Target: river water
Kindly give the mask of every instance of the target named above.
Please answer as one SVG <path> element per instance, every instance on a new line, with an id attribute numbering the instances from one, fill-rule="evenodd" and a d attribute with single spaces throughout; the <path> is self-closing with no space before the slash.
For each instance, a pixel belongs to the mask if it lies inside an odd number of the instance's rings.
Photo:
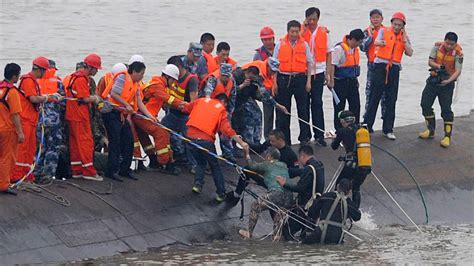
<path id="1" fill-rule="evenodd" d="M 468 114 L 473 107 L 473 17 L 474 9 L 472 0 L 462 1 L 349 1 L 326 0 L 316 1 L 248 1 L 226 1 L 220 0 L 198 1 L 180 1 L 68 0 L 54 1 L 0 0 L 0 65 L 2 69 L 7 62 L 19 62 L 25 74 L 29 69 L 33 58 L 42 55 L 55 60 L 61 76 L 72 72 L 76 62 L 81 61 L 88 53 L 95 52 L 102 55 L 104 70 L 96 76 L 96 80 L 118 62 L 127 62 L 131 55 L 140 54 L 144 56 L 147 67 L 146 78 L 159 73 L 170 55 L 185 54 L 189 41 L 199 41 L 200 34 L 207 31 L 214 33 L 218 41 L 227 41 L 231 46 L 231 56 L 242 64 L 251 60 L 254 49 L 260 46 L 258 34 L 261 26 L 271 25 L 280 37 L 286 32 L 286 22 L 292 19 L 303 20 L 305 8 L 316 4 L 322 10 L 320 23 L 330 29 L 333 42 L 338 42 L 344 34 L 355 28 L 365 28 L 368 24 L 368 11 L 373 8 L 381 8 L 386 16 L 385 24 L 389 24 L 389 16 L 396 11 L 404 11 L 408 21 L 406 28 L 415 50 L 413 58 L 404 58 L 397 105 L 396 126 L 422 122 L 420 103 L 421 93 L 428 73 L 427 59 L 433 43 L 442 39 L 447 31 L 457 32 L 465 54 L 463 73 L 458 84 L 453 108 L 456 115 Z M 420 235 L 402 227 L 385 227 L 370 231 L 383 240 L 372 240 L 359 244 L 350 241 L 343 247 L 302 247 L 298 245 L 272 245 L 266 242 L 216 242 L 209 245 L 193 247 L 172 247 L 138 256 L 133 255 L 117 258 L 123 262 L 134 262 L 148 260 L 180 263 L 215 262 L 281 263 L 288 262 L 312 263 L 319 262 L 397 263 L 433 263 L 437 262 L 466 263 L 472 261 L 473 234 L 471 226 L 466 225 L 425 227 L 429 234 Z M 326 90 L 324 94 L 324 106 L 327 129 L 332 127 L 332 103 L 330 93 Z M 362 57 L 362 74 L 359 80 L 362 106 L 365 102 L 365 57 Z M 292 129 L 298 133 L 297 122 L 292 120 Z M 380 128 L 382 122 L 376 121 L 375 129 Z M 436 102 L 435 109 L 439 118 L 439 108 Z"/>

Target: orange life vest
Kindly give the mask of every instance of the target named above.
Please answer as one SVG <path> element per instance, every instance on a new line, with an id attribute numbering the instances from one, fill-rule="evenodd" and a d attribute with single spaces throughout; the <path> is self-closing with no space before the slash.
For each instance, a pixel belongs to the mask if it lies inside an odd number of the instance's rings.
<path id="1" fill-rule="evenodd" d="M 9 105 L 7 101 L 8 94 L 10 90 L 10 89 L 15 88 L 13 84 L 5 80 L 4 80 L 0 82 L 0 103 L 4 104 L 7 109 L 10 109 Z"/>
<path id="2" fill-rule="evenodd" d="M 317 26 L 317 31 L 313 40 L 314 46 L 312 47 L 313 51 L 312 50 L 315 60 L 315 62 L 319 63 L 324 62 L 326 62 L 327 56 L 328 51 L 327 53 L 328 32 L 329 32 L 327 28 L 323 26 Z M 310 42 L 307 43 L 310 44 Z"/>
<path id="3" fill-rule="evenodd" d="M 370 37 L 371 35 L 372 39 L 372 43 L 369 46 L 366 52 L 366 53 L 368 60 L 369 63 L 373 63 L 375 58 L 375 55 L 376 47 L 374 44 L 374 42 L 377 38 L 379 31 L 383 26 L 383 25 L 378 29 L 374 29 L 373 35 L 371 32 L 371 26 L 367 27 L 366 30 Z"/>
<path id="4" fill-rule="evenodd" d="M 444 65 L 446 70 L 450 76 L 451 75 L 455 72 L 455 56 L 459 56 L 463 57 L 462 48 L 459 44 L 456 44 L 455 48 L 450 52 L 448 53 L 445 48 L 444 46 L 444 42 L 438 42 L 434 45 L 438 47 L 438 50 L 435 61 L 437 64 Z"/>
<path id="5" fill-rule="evenodd" d="M 120 103 L 111 97 L 109 97 L 116 79 L 121 75 L 125 75 L 125 80 L 120 97 L 126 102 L 130 104 L 133 107 L 134 111 L 138 111 L 138 106 L 136 97 L 136 93 L 140 90 L 140 82 L 134 82 L 130 75 L 127 71 L 122 71 L 115 74 L 112 80 L 108 85 L 101 95 L 103 99 L 111 98 L 108 100 L 114 104 L 121 105 Z"/>
<path id="6" fill-rule="evenodd" d="M 312 33 L 310 29 L 303 23 L 301 23 L 300 34 L 303 39 L 309 44 L 310 42 Z"/>
<path id="7" fill-rule="evenodd" d="M 183 100 L 189 101 L 189 99 L 185 99 L 190 97 L 186 97 L 188 84 L 191 79 L 193 77 L 199 80 L 198 76 L 196 74 L 188 73 L 185 79 L 181 82 L 169 89 L 169 94 L 175 97 L 180 100 L 185 101 Z"/>
<path id="8" fill-rule="evenodd" d="M 247 69 L 252 66 L 258 67 L 260 75 L 263 79 L 263 86 L 269 91 L 271 91 L 273 86 L 273 75 L 271 76 L 267 75 L 268 71 L 268 60 L 263 61 L 257 60 L 259 61 L 254 61 L 246 64 L 241 67 L 243 70 Z"/>
<path id="9" fill-rule="evenodd" d="M 200 98 L 195 100 L 193 108 L 189 116 L 189 119 L 186 126 L 196 128 L 204 132 L 210 136 L 214 137 L 217 131 L 222 115 L 226 114 L 226 110 L 224 105 L 219 101 L 215 99 L 204 98 Z"/>
<path id="10" fill-rule="evenodd" d="M 144 100 L 147 110 L 155 117 L 157 116 L 164 103 L 171 105 L 175 102 L 176 98 L 175 96 L 169 94 L 170 89 L 167 87 L 167 83 L 164 77 L 155 75 L 151 77 L 153 78 L 144 86 L 143 90 Z M 152 90 L 154 89 L 158 89 L 155 96 Z M 153 86 L 157 84 L 159 86 Z"/>
<path id="11" fill-rule="evenodd" d="M 42 94 L 52 94 L 57 93 L 59 88 L 58 84 L 61 80 L 56 76 L 55 77 L 56 69 L 52 68 L 54 69 L 48 69 L 45 74 L 42 78 L 37 80 L 38 83 Z"/>
<path id="12" fill-rule="evenodd" d="M 384 27 L 383 38 L 385 42 L 385 46 L 378 46 L 375 53 L 376 58 L 384 59 L 389 61 L 389 64 L 394 63 L 401 63 L 402 59 L 405 49 L 405 44 L 402 32 L 396 35 L 393 31 L 391 27 Z"/>
<path id="13" fill-rule="evenodd" d="M 207 65 L 208 73 L 212 73 L 213 72 L 219 68 L 219 66 L 212 55 L 213 54 L 208 53 L 203 51 L 202 54 L 204 57 L 206 61 Z"/>
<path id="14" fill-rule="evenodd" d="M 105 90 L 108 86 L 113 80 L 114 74 L 113 76 L 112 72 L 109 72 L 104 75 L 96 88 L 96 95 L 98 95 L 102 97 L 102 95 Z"/>
<path id="15" fill-rule="evenodd" d="M 304 39 L 300 36 L 297 41 L 294 47 L 290 44 L 288 38 L 288 34 L 281 39 L 280 48 L 278 56 L 280 63 L 280 71 L 283 72 L 295 73 L 296 72 L 302 73 L 306 72 L 307 67 L 306 48 Z"/>
<path id="16" fill-rule="evenodd" d="M 225 86 L 220 79 L 220 70 L 216 70 L 216 71 L 212 73 L 207 77 L 212 76 L 213 76 L 216 78 L 217 82 L 216 86 L 214 90 L 211 95 L 211 99 L 212 97 L 213 99 L 218 95 L 224 93 L 228 96 L 226 97 L 230 97 L 232 90 L 234 86 L 232 77 L 229 78 L 227 83 Z"/>
<path id="17" fill-rule="evenodd" d="M 38 113 L 39 109 L 39 104 L 32 103 L 26 96 L 24 91 L 22 89 L 22 84 L 24 80 L 29 79 L 33 80 L 33 81 L 35 85 L 36 94 L 37 96 L 41 96 L 41 91 L 38 83 L 37 80 L 31 72 L 20 77 L 20 82 L 18 88 L 18 90 L 21 96 L 21 102 L 27 104 L 31 104 Z M 28 108 L 23 108 L 25 112 L 25 110 Z"/>
<path id="18" fill-rule="evenodd" d="M 342 42 L 338 44 L 342 47 L 345 53 L 345 62 L 341 65 L 339 66 L 335 66 L 335 78 L 341 79 L 344 78 L 354 78 L 359 76 L 360 74 L 359 55 L 359 49 L 358 47 L 354 48 L 354 52 L 353 53 L 349 53 L 351 49 L 348 44 L 347 41 L 346 37 L 344 37 Z"/>
<path id="19" fill-rule="evenodd" d="M 218 55 L 214 57 L 215 64 L 215 68 L 211 70 L 208 67 L 208 73 L 212 73 L 218 69 L 220 64 L 219 63 Z M 234 70 L 235 70 L 237 65 L 237 61 L 236 61 L 230 57 L 228 57 L 227 61 L 225 63 L 231 64 L 233 69 Z"/>

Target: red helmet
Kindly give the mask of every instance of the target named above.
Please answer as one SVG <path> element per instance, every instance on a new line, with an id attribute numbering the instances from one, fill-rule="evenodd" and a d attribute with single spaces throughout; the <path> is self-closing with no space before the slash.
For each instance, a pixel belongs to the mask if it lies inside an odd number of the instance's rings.
<path id="1" fill-rule="evenodd" d="M 32 63 L 37 66 L 41 68 L 46 70 L 50 68 L 49 60 L 46 58 L 42 56 L 35 58 Z"/>
<path id="2" fill-rule="evenodd" d="M 267 26 L 266 26 L 262 28 L 260 32 L 260 37 L 261 39 L 274 38 L 275 34 L 272 28 L 271 28 Z"/>
<path id="3" fill-rule="evenodd" d="M 84 62 L 85 64 L 95 68 L 99 69 L 103 68 L 101 66 L 101 57 L 99 55 L 92 53 L 94 54 L 89 54 L 89 55 L 85 57 Z"/>
<path id="4" fill-rule="evenodd" d="M 391 21 L 393 21 L 393 19 L 398 19 L 403 21 L 405 25 L 406 23 L 406 19 L 405 15 L 401 12 L 395 12 L 392 16 Z"/>

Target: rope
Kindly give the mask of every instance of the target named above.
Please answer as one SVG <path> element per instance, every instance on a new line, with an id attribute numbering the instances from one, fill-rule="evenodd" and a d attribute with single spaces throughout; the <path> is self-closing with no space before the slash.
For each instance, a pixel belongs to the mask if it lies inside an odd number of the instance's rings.
<path id="1" fill-rule="evenodd" d="M 420 228 L 410 217 L 399 204 L 394 198 L 391 194 L 383 184 L 380 180 L 375 174 L 373 171 L 371 173 L 374 177 L 379 183 L 385 191 L 389 196 L 391 199 L 402 212 L 408 219 L 416 228 L 420 233 L 424 233 L 423 232 Z"/>
<path id="2" fill-rule="evenodd" d="M 39 161 L 39 158 L 42 152 L 42 150 L 44 143 L 45 130 L 44 121 L 44 115 L 45 117 L 44 110 L 44 103 L 39 104 L 40 112 L 40 120 L 41 134 L 40 141 L 37 152 L 35 156 L 33 164 L 30 167 L 29 171 L 21 178 L 16 182 L 10 185 L 10 188 L 14 188 L 17 187 L 24 182 L 24 181 L 28 176 L 32 174 L 36 166 L 37 161 Z"/>
<path id="3" fill-rule="evenodd" d="M 384 152 L 393 158 L 405 169 L 416 185 L 418 191 L 421 197 L 423 206 L 425 211 L 425 224 L 429 224 L 429 213 L 424 195 L 420 185 L 412 173 L 401 159 L 400 159 L 395 155 L 387 150 L 382 148 L 379 146 L 372 143 L 370 145 Z"/>
<path id="4" fill-rule="evenodd" d="M 333 177 L 328 185 L 324 191 L 324 193 L 326 193 L 332 190 L 332 187 L 335 186 L 337 179 L 344 166 L 344 162 L 341 162 Z"/>
<path id="5" fill-rule="evenodd" d="M 66 207 L 70 207 L 71 205 L 69 201 L 61 195 L 50 190 L 45 187 L 48 186 L 52 184 L 52 182 L 46 185 L 38 185 L 33 183 L 25 182 L 26 183 L 21 183 L 17 186 L 19 190 L 25 191 L 52 201 Z M 54 196 L 55 197 L 51 198 L 41 193 L 43 193 L 44 192 L 48 193 Z"/>

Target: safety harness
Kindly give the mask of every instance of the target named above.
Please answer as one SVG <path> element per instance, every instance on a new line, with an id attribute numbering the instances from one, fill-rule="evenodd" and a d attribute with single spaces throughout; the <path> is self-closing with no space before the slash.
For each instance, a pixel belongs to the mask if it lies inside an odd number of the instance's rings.
<path id="1" fill-rule="evenodd" d="M 348 212 L 347 197 L 341 193 L 336 191 L 336 197 L 326 217 L 326 219 L 322 220 L 320 220 L 318 225 L 322 231 L 320 243 L 323 244 L 325 243 L 326 233 L 327 235 L 327 229 L 329 225 L 335 226 L 341 228 L 341 235 L 338 243 L 339 245 L 342 241 L 344 236 L 344 228 L 347 217 Z M 331 219 L 334 212 L 339 203 L 341 203 L 341 215 L 343 223 L 332 221 Z"/>
<path id="2" fill-rule="evenodd" d="M 309 199 L 304 208 L 304 212 L 307 214 L 309 210 L 318 196 L 322 196 L 321 195 L 320 193 L 316 193 L 316 186 L 317 178 L 316 169 L 311 165 L 307 165 L 312 169 L 313 175 L 313 181 L 311 198 Z"/>

